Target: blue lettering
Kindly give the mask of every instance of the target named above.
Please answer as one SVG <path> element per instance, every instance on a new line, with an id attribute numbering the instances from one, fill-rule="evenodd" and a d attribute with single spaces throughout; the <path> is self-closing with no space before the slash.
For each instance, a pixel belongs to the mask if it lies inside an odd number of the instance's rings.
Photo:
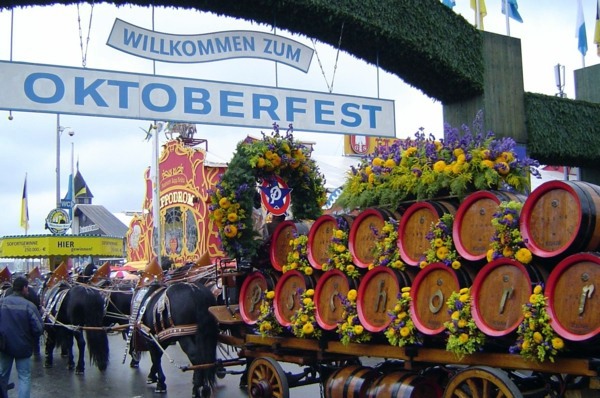
<path id="1" fill-rule="evenodd" d="M 108 107 L 108 105 L 101 95 L 96 91 L 98 87 L 105 83 L 107 81 L 104 79 L 97 79 L 86 87 L 85 86 L 85 79 L 81 77 L 76 77 L 75 80 L 75 93 L 74 93 L 76 105 L 84 105 L 86 96 L 90 96 L 97 106 Z"/>
<path id="2" fill-rule="evenodd" d="M 274 120 L 280 120 L 276 113 L 276 110 L 278 106 L 278 101 L 276 97 L 272 95 L 266 94 L 253 94 L 252 99 L 253 119 L 260 119 L 260 113 L 263 111 L 267 112 L 269 119 Z M 263 100 L 268 101 L 268 104 L 262 104 Z"/>
<path id="3" fill-rule="evenodd" d="M 293 105 L 296 103 L 300 103 L 304 104 L 308 103 L 306 98 L 291 97 L 286 97 L 286 113 L 287 119 L 285 120 L 292 122 L 295 120 L 294 114 L 297 113 L 301 113 L 306 114 L 306 109 L 298 108 L 297 108 Z"/>
<path id="4" fill-rule="evenodd" d="M 159 50 L 156 49 L 156 44 L 155 37 L 150 37 L 150 47 L 149 51 L 152 53 L 160 54 Z"/>
<path id="5" fill-rule="evenodd" d="M 376 128 L 376 112 L 378 111 L 382 111 L 382 107 L 381 106 L 369 105 L 363 105 L 362 108 L 367 110 L 369 114 L 369 127 L 372 128 Z"/>
<path id="6" fill-rule="evenodd" d="M 229 39 L 229 37 L 225 37 L 222 42 L 219 38 L 215 38 L 216 43 L 218 52 L 231 52 L 231 43 Z"/>
<path id="7" fill-rule="evenodd" d="M 122 81 L 114 80 L 108 80 L 106 85 L 113 86 L 117 86 L 119 89 L 119 93 L 118 97 L 119 103 L 119 108 L 123 109 L 127 109 L 129 105 L 128 102 L 129 95 L 128 88 L 139 88 L 139 83 L 133 82 Z"/>
<path id="8" fill-rule="evenodd" d="M 241 113 L 231 112 L 228 107 L 232 106 L 243 107 L 243 102 L 236 101 L 232 101 L 229 97 L 236 97 L 240 98 L 244 97 L 242 92 L 225 91 L 220 91 L 220 102 L 221 116 L 236 117 L 243 118 L 245 114 Z"/>
<path id="9" fill-rule="evenodd" d="M 244 36 L 243 39 L 244 45 L 244 49 L 247 50 L 255 51 L 255 44 L 254 37 L 248 37 Z"/>
<path id="10" fill-rule="evenodd" d="M 161 112 L 168 112 L 173 110 L 176 104 L 176 94 L 172 87 L 165 84 L 156 83 L 152 83 L 145 86 L 142 90 L 142 102 L 146 108 L 152 111 Z M 151 99 L 151 95 L 153 90 L 162 90 L 168 95 L 168 99 L 165 105 L 161 106 L 156 105 L 152 103 Z"/>
<path id="11" fill-rule="evenodd" d="M 134 48 L 138 48 L 141 38 L 142 40 L 142 35 L 140 34 L 136 35 L 134 31 L 130 32 L 127 28 L 125 28 L 124 33 L 124 45 L 129 46 L 131 45 Z"/>
<path id="12" fill-rule="evenodd" d="M 233 49 L 236 51 L 242 51 L 241 39 L 240 36 L 234 36 L 232 37 L 233 43 Z"/>
<path id="13" fill-rule="evenodd" d="M 283 56 L 284 52 L 284 45 L 282 42 L 281 45 L 280 49 L 278 52 L 277 43 L 279 42 L 275 41 L 273 43 L 273 53 L 278 56 Z"/>
<path id="14" fill-rule="evenodd" d="M 172 55 L 176 54 L 175 55 L 181 56 L 182 55 L 179 49 L 179 45 L 181 44 L 181 41 L 177 40 L 175 41 L 171 40 L 170 43 L 170 54 Z"/>
<path id="15" fill-rule="evenodd" d="M 209 101 L 210 95 L 207 89 L 188 87 L 184 87 L 184 112 L 191 114 L 200 114 L 205 115 L 210 113 L 211 109 L 211 105 Z M 202 109 L 195 109 L 194 104 L 198 103 L 202 105 Z M 200 94 L 200 97 L 198 97 L 194 94 Z"/>
<path id="16" fill-rule="evenodd" d="M 299 62 L 300 58 L 300 54 L 301 52 L 300 48 L 298 48 L 294 50 L 293 49 L 291 45 L 288 45 L 286 53 L 286 58 L 296 62 Z"/>
<path id="17" fill-rule="evenodd" d="M 334 106 L 334 102 L 332 101 L 319 100 L 315 100 L 315 124 L 335 125 L 335 122 L 331 120 L 324 120 L 322 115 L 332 115 L 334 114 L 333 110 L 329 109 L 322 109 L 326 106 Z"/>
<path id="18" fill-rule="evenodd" d="M 270 46 L 273 40 L 266 38 L 264 39 L 265 43 L 264 53 L 268 54 L 272 54 L 272 51 L 270 50 Z"/>
<path id="19" fill-rule="evenodd" d="M 64 97 L 65 89 L 64 84 L 60 78 L 56 75 L 47 73 L 32 73 L 24 80 L 24 92 L 28 99 L 35 102 L 45 104 L 57 103 Z M 36 94 L 34 88 L 34 83 L 40 79 L 48 79 L 54 84 L 55 90 L 54 94 L 48 97 L 42 97 Z"/>
<path id="20" fill-rule="evenodd" d="M 353 109 L 360 110 L 360 105 L 353 103 L 344 103 L 341 108 L 342 115 L 353 118 L 353 121 L 348 121 L 344 119 L 341 120 L 341 124 L 348 127 L 357 127 L 361 125 L 362 119 L 359 113 L 354 112 L 349 109 Z"/>
<path id="21" fill-rule="evenodd" d="M 183 42 L 182 49 L 185 55 L 188 56 L 193 56 L 196 52 L 196 48 L 193 42 L 189 40 L 187 40 Z"/>
<path id="22" fill-rule="evenodd" d="M 200 53 L 200 55 L 209 54 L 214 54 L 214 47 L 212 42 L 209 38 L 206 42 L 206 44 L 200 40 L 198 40 L 198 46 Z"/>
<path id="23" fill-rule="evenodd" d="M 161 38 L 160 41 L 160 53 L 163 55 L 170 55 L 166 49 L 165 48 L 165 40 Z"/>

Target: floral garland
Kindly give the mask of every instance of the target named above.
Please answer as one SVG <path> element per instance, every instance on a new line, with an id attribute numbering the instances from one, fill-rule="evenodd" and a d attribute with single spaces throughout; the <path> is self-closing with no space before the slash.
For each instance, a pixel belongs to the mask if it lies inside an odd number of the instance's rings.
<path id="1" fill-rule="evenodd" d="M 348 247 L 348 240 L 347 225 L 346 221 L 339 217 L 337 223 L 338 228 L 334 228 L 333 231 L 331 241 L 328 247 L 329 260 L 322 265 L 322 270 L 327 271 L 333 269 L 337 269 L 352 278 L 358 278 L 360 275 L 359 271 L 353 262 L 352 256 Z"/>
<path id="2" fill-rule="evenodd" d="M 339 296 L 341 302 L 344 307 L 343 317 L 344 319 L 338 323 L 336 330 L 340 338 L 340 340 L 343 345 L 347 345 L 351 343 L 362 343 L 370 341 L 372 337 L 371 333 L 367 332 L 360 322 L 357 311 L 357 305 L 356 303 L 357 293 L 356 289 L 350 289 L 345 297 L 340 294 Z"/>
<path id="3" fill-rule="evenodd" d="M 461 360 L 465 355 L 470 354 L 482 349 L 485 340 L 485 336 L 478 328 L 473 319 L 471 312 L 471 308 L 472 302 L 469 288 L 463 288 L 458 292 L 453 292 L 447 300 L 448 311 L 451 316 L 451 320 L 443 323 L 448 333 L 448 338 L 446 346 L 446 350 L 454 353 Z"/>
<path id="4" fill-rule="evenodd" d="M 257 194 L 257 181 L 273 181 L 277 175 L 284 180 L 293 191 L 291 198 L 292 211 L 296 219 L 315 219 L 322 214 L 322 207 L 326 200 L 324 185 L 325 178 L 320 172 L 314 160 L 310 159 L 308 148 L 293 138 L 291 125 L 284 135 L 280 134 L 278 125 L 274 123 L 271 135 L 263 134 L 262 140 L 245 140 L 237 144 L 235 153 L 221 179 L 210 193 L 210 217 L 217 227 L 223 248 L 230 257 L 238 259 L 255 257 L 258 249 L 262 243 L 253 227 L 251 217 Z"/>
<path id="5" fill-rule="evenodd" d="M 543 362 L 547 360 L 553 362 L 558 352 L 564 349 L 564 341 L 556 334 L 551 325 L 552 320 L 548 314 L 546 309 L 548 302 L 548 298 L 543 295 L 543 287 L 540 285 L 536 285 L 528 303 L 523 305 L 524 320 L 519 326 L 517 330 L 517 343 L 509 348 L 510 353 L 518 353 L 526 359 L 539 362 Z"/>
<path id="6" fill-rule="evenodd" d="M 374 251 L 374 259 L 373 264 L 368 268 L 370 269 L 376 266 L 387 266 L 394 269 L 404 270 L 405 264 L 401 261 L 398 246 L 398 222 L 395 220 L 389 220 L 384 223 L 381 232 L 374 230 L 375 235 L 377 239 Z"/>
<path id="7" fill-rule="evenodd" d="M 441 262 L 458 270 L 461 266 L 460 258 L 454 245 L 452 232 L 454 219 L 454 214 L 446 213 L 434 224 L 432 224 L 431 230 L 427 233 L 426 238 L 430 241 L 430 246 L 425 253 L 425 259 L 420 262 L 420 267 L 423 268 L 432 263 Z"/>
<path id="8" fill-rule="evenodd" d="M 318 325 L 315 315 L 316 307 L 313 299 L 314 293 L 314 289 L 297 289 L 300 297 L 300 307 L 291 318 L 291 323 L 290 327 L 294 335 L 299 338 L 313 338 L 317 339 L 321 337 L 322 332 Z"/>
<path id="9" fill-rule="evenodd" d="M 289 246 L 293 249 L 288 253 L 287 262 L 282 268 L 282 272 L 284 273 L 291 270 L 297 270 L 308 276 L 313 275 L 313 269 L 308 259 L 308 247 L 307 249 L 308 236 L 304 234 L 299 235 L 295 232 L 295 237 L 289 241 Z"/>
<path id="10" fill-rule="evenodd" d="M 410 291 L 410 287 L 403 287 L 398 297 L 398 301 L 393 310 L 388 312 L 391 319 L 391 323 L 385 331 L 385 335 L 391 345 L 401 347 L 412 344 L 422 345 L 422 336 L 415 327 L 410 315 L 410 304 L 411 300 Z"/>
<path id="11" fill-rule="evenodd" d="M 487 253 L 487 260 L 490 261 L 503 257 L 508 258 L 512 258 L 523 264 L 529 264 L 532 260 L 532 253 L 526 248 L 525 243 L 520 231 L 519 223 L 520 213 L 524 203 L 513 201 L 503 201 L 500 204 L 491 221 L 495 231 L 490 247 Z"/>
<path id="12" fill-rule="evenodd" d="M 274 291 L 261 292 L 261 297 L 260 314 L 257 320 L 258 330 L 259 334 L 263 337 L 275 336 L 279 335 L 283 332 L 283 328 L 276 318 L 274 311 L 274 307 L 273 302 L 275 295 Z"/>
<path id="13" fill-rule="evenodd" d="M 390 145 L 381 145 L 370 155 L 362 159 L 358 167 L 353 167 L 345 183 L 338 203 L 346 208 L 364 208 L 374 206 L 397 208 L 403 200 L 422 200 L 432 199 L 443 193 L 463 198 L 470 192 L 478 190 L 501 189 L 507 186 L 519 192 L 526 192 L 529 187 L 529 174 L 540 178 L 538 169 L 539 163 L 528 158 L 519 158 L 516 153 L 516 142 L 511 138 L 495 139 L 491 132 L 484 136 L 481 132 L 483 128 L 483 116 L 480 111 L 473 124 L 477 134 L 472 134 L 468 126 L 462 126 L 462 132 L 446 124 L 444 131 L 445 140 L 436 140 L 432 134 L 427 137 L 422 128 L 418 131 L 413 139 L 399 140 Z"/>

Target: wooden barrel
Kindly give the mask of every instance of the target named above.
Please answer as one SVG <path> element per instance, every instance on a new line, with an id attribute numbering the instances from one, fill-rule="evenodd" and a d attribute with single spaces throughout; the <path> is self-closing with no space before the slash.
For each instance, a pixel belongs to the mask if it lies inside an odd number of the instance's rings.
<path id="1" fill-rule="evenodd" d="M 402 288 L 410 285 L 416 274 L 416 269 L 404 271 L 394 270 L 388 267 L 382 266 L 377 266 L 368 271 L 362 278 L 360 282 L 357 297 L 357 310 L 360 321 L 364 328 L 371 332 L 380 332 L 386 329 L 392 320 L 387 312 L 392 310 L 396 304 L 398 296 Z"/>
<path id="2" fill-rule="evenodd" d="M 385 222 L 391 218 L 398 219 L 399 215 L 391 211 L 381 208 L 368 208 L 361 212 L 354 220 L 350 229 L 348 245 L 355 265 L 360 268 L 367 268 L 374 262 L 374 251 L 377 241 L 377 237 L 374 231 L 381 231 Z"/>
<path id="3" fill-rule="evenodd" d="M 516 330 L 523 319 L 522 306 L 528 302 L 533 290 L 531 286 L 544 281 L 543 269 L 534 265 L 524 265 L 512 259 L 500 258 L 487 264 L 477 273 L 471 289 L 472 305 L 472 316 L 479 329 L 486 335 L 496 337 L 503 337 L 507 336 Z"/>
<path id="4" fill-rule="evenodd" d="M 322 329 L 327 330 L 336 330 L 338 322 L 344 320 L 344 308 L 341 302 L 340 296 L 346 297 L 349 290 L 358 288 L 358 280 L 349 277 L 339 270 L 334 269 L 325 272 L 320 277 L 316 285 L 314 298 L 316 314 L 315 314 L 317 322 Z"/>
<path id="5" fill-rule="evenodd" d="M 270 248 L 270 254 L 271 264 L 275 270 L 282 271 L 284 264 L 286 266 L 288 254 L 292 251 L 293 247 L 288 243 L 298 235 L 307 235 L 312 223 L 308 222 L 295 222 L 290 220 L 286 220 L 278 224 L 271 237 Z"/>
<path id="6" fill-rule="evenodd" d="M 545 294 L 548 298 L 548 306 L 549 314 L 553 321 L 551 324 L 557 334 L 565 339 L 573 341 L 584 341 L 597 336 L 600 332 L 600 299 L 599 292 L 594 291 L 600 284 L 600 254 L 595 252 L 588 252 L 571 255 L 562 260 L 550 273 L 546 286 Z"/>
<path id="7" fill-rule="evenodd" d="M 333 229 L 341 229 L 348 232 L 355 218 L 350 215 L 322 215 L 315 220 L 310 229 L 308 236 L 307 258 L 312 267 L 318 270 L 322 270 L 322 265 L 327 262 L 330 257 L 328 251 L 333 235 Z"/>
<path id="8" fill-rule="evenodd" d="M 456 201 L 447 200 L 442 201 L 434 201 L 416 202 L 408 207 L 403 214 L 398 231 L 398 245 L 401 258 L 407 264 L 413 266 L 419 265 L 424 256 L 424 254 L 430 246 L 430 242 L 426 237 L 435 223 L 439 221 L 440 217 L 447 213 L 455 214 L 457 206 Z"/>
<path id="9" fill-rule="evenodd" d="M 256 271 L 249 274 L 244 280 L 240 288 L 239 305 L 240 316 L 245 323 L 251 325 L 256 323 L 260 315 L 260 307 L 264 299 L 264 292 L 274 290 L 277 280 L 280 278 L 281 274 L 275 271 L 267 272 Z"/>
<path id="10" fill-rule="evenodd" d="M 561 257 L 585 251 L 595 251 L 600 249 L 600 187 L 592 184 L 580 181 L 548 181 L 537 188 L 530 194 L 525 203 L 521 212 L 520 223 L 520 231 L 529 249 L 533 254 L 543 258 Z"/>
<path id="11" fill-rule="evenodd" d="M 425 335 L 433 336 L 444 332 L 444 322 L 449 321 L 450 317 L 446 303 L 452 292 L 458 292 L 461 288 L 470 286 L 472 279 L 470 272 L 466 270 L 464 264 L 458 271 L 441 263 L 433 263 L 421 270 L 419 272 L 415 278 L 411 290 L 411 316 L 416 328 Z"/>
<path id="12" fill-rule="evenodd" d="M 367 391 L 371 384 L 380 374 L 372 368 L 358 365 L 350 365 L 337 370 L 330 375 L 325 384 L 325 398 L 365 398 Z"/>
<path id="13" fill-rule="evenodd" d="M 463 258 L 470 261 L 476 261 L 485 260 L 492 239 L 495 233 L 495 229 L 491 223 L 494 214 L 498 209 L 501 202 L 506 201 L 525 202 L 526 196 L 505 191 L 478 191 L 471 194 L 464 199 L 457 209 L 453 226 L 453 238 L 454 244 L 459 255 Z"/>
<path id="14" fill-rule="evenodd" d="M 283 274 L 277 282 L 275 287 L 274 310 L 275 316 L 281 325 L 285 327 L 290 326 L 292 316 L 297 312 L 300 307 L 300 297 L 303 292 L 308 289 L 314 289 L 316 284 L 316 280 L 315 276 L 308 276 L 296 270 L 292 270 Z"/>
<path id="15" fill-rule="evenodd" d="M 443 391 L 437 380 L 431 377 L 423 376 L 413 371 L 406 371 L 402 370 L 384 374 L 375 380 L 370 386 L 367 392 L 367 398 L 438 398 L 442 397 Z"/>

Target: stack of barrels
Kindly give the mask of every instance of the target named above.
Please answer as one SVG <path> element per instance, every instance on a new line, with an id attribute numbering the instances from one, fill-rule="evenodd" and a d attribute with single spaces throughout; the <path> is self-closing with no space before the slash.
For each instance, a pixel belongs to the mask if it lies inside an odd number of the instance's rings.
<path id="1" fill-rule="evenodd" d="M 411 315 L 418 330 L 426 336 L 441 336 L 450 317 L 446 303 L 448 296 L 464 287 L 471 287 L 474 320 L 482 332 L 498 341 L 514 342 L 514 333 L 523 319 L 522 305 L 528 302 L 534 286 L 539 283 L 545 284 L 545 294 L 549 299 L 549 310 L 555 331 L 567 341 L 586 341 L 600 334 L 600 299 L 594 289 L 600 281 L 600 222 L 600 187 L 580 181 L 550 181 L 541 185 L 527 197 L 501 191 L 480 191 L 472 193 L 461 202 L 451 199 L 407 203 L 394 211 L 378 208 L 366 209 L 355 215 L 321 216 L 309 225 L 285 220 L 272 237 L 271 252 L 272 269 L 257 271 L 246 278 L 240 292 L 240 309 L 245 323 L 256 324 L 259 314 L 261 291 L 275 290 L 274 308 L 278 319 L 283 326 L 288 326 L 300 305 L 299 289 L 315 288 L 316 319 L 323 330 L 334 330 L 344 314 L 339 296 L 345 296 L 350 289 L 358 289 L 357 308 L 360 321 L 366 330 L 375 333 L 383 332 L 391 322 L 388 312 L 392 310 L 403 287 L 411 286 L 412 305 Z M 527 265 L 505 257 L 488 262 L 486 256 L 495 231 L 491 222 L 502 201 L 518 201 L 523 203 L 519 229 L 534 260 Z M 427 235 L 435 222 L 446 212 L 454 215 L 453 240 L 462 264 L 458 271 L 441 263 L 435 263 L 421 269 L 419 264 L 430 245 Z M 398 249 L 406 270 L 400 271 L 385 267 L 368 267 L 372 264 L 378 232 L 390 217 L 398 222 Z M 329 258 L 328 249 L 334 229 L 346 225 L 349 239 L 348 247 L 361 278 L 351 278 L 337 270 L 322 271 L 322 266 Z M 315 271 L 310 277 L 297 271 L 281 272 L 290 250 L 289 240 L 299 233 L 308 234 L 309 260 Z"/>

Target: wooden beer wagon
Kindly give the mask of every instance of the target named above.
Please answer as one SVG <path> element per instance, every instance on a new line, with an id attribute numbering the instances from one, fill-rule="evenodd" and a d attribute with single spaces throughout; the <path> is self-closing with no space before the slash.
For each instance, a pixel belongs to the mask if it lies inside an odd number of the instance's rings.
<path id="1" fill-rule="evenodd" d="M 397 215 L 400 247 L 404 263 L 418 265 L 416 252 L 423 251 L 423 239 L 429 224 L 450 211 L 457 217 L 453 230 L 454 240 L 463 257 L 473 263 L 457 270 L 442 264 L 431 264 L 421 270 L 418 266 L 407 267 L 402 271 L 382 266 L 367 268 L 372 261 L 373 231 L 380 229 L 393 214 L 383 209 L 370 208 L 351 216 L 343 216 L 348 225 L 349 247 L 361 277 L 352 278 L 336 269 L 325 271 L 318 268 L 327 256 L 323 250 L 341 216 L 323 216 L 311 223 L 308 234 L 309 248 L 308 259 L 316 265 L 310 276 L 298 271 L 241 265 L 230 274 L 222 273 L 228 305 L 211 308 L 221 325 L 220 343 L 234 347 L 238 357 L 220 364 L 220 373 L 225 374 L 227 365 L 246 363 L 246 380 L 250 397 L 288 397 L 290 388 L 320 382 L 322 395 L 329 398 L 340 397 L 582 397 L 600 396 L 599 384 L 600 351 L 597 344 L 600 331 L 600 301 L 594 290 L 600 279 L 600 233 L 599 193 L 589 184 L 577 182 L 551 182 L 544 185 L 527 198 L 496 191 L 475 192 L 460 203 L 443 200 L 410 203 Z M 553 328 L 564 343 L 566 349 L 550 361 L 535 361 L 508 351 L 516 338 L 516 330 L 523 321 L 522 305 L 529 301 L 535 285 L 544 284 Z M 506 257 L 486 262 L 487 243 L 494 232 L 485 228 L 495 208 L 504 200 L 522 201 L 521 228 L 537 260 L 527 265 Z M 486 336 L 486 342 L 480 350 L 468 355 L 458 355 L 446 349 L 444 323 L 452 317 L 446 302 L 451 294 L 467 287 L 471 290 L 473 320 Z M 314 290 L 317 323 L 321 333 L 318 338 L 299 338 L 288 332 L 268 337 L 259 333 L 260 307 L 268 291 L 274 292 L 273 311 L 279 325 L 290 328 L 292 318 L 301 306 L 302 292 Z M 423 338 L 420 344 L 410 344 L 402 347 L 391 345 L 382 334 L 390 322 L 389 313 L 404 287 L 411 287 L 411 317 Z M 343 343 L 336 332 L 337 323 L 345 316 L 339 300 L 351 290 L 357 290 L 357 316 L 372 338 L 368 343 Z M 285 259 L 291 249 L 283 244 L 271 246 L 271 258 Z M 274 240 L 284 242 L 293 239 L 295 223 L 289 221 L 279 230 L 289 235 Z M 301 371 L 293 374 L 284 370 L 280 363 L 300 364 Z"/>

